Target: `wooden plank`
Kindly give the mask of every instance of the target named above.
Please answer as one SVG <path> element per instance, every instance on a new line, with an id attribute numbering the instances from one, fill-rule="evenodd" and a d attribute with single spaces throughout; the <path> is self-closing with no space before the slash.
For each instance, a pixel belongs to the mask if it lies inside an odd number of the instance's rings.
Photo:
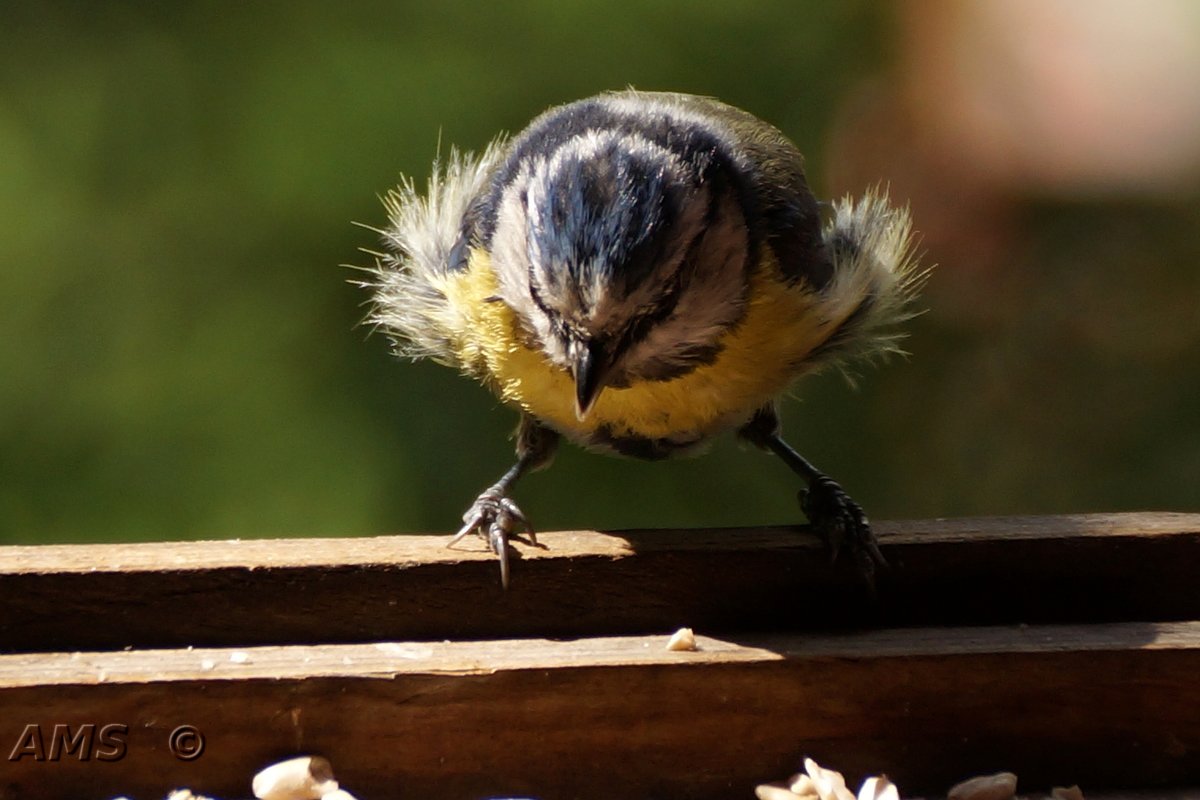
<path id="1" fill-rule="evenodd" d="M 262 540 L 0 548 L 0 652 L 371 641 L 602 635 L 654 632 L 686 624 L 712 631 L 825 630 L 849 627 L 1200 619 L 1200 592 L 1194 591 L 1195 565 L 1200 562 L 1200 514 L 1140 513 L 890 522 L 878 523 L 881 548 L 893 567 L 880 575 L 876 597 L 870 595 L 847 564 L 831 565 L 814 540 L 799 528 L 544 533 L 541 548 L 520 545 L 511 591 L 501 591 L 493 558 L 476 539 L 452 551 L 443 536 L 400 536 L 363 539 Z"/>
<path id="2" fill-rule="evenodd" d="M 8 753 L 27 725 L 125 724 L 129 730 L 124 756 L 114 761 L 22 758 L 0 762 L 0 797 L 134 796 L 155 797 L 180 784 L 224 798 L 245 796 L 251 774 L 273 760 L 300 753 L 325 754 L 347 788 L 367 798 L 522 796 L 554 798 L 668 797 L 751 798 L 754 784 L 787 776 L 806 754 L 843 771 L 855 785 L 866 773 L 886 772 L 910 795 L 942 791 L 964 776 L 1005 769 L 1017 772 L 1026 790 L 1077 782 L 1090 789 L 1177 787 L 1200 783 L 1200 622 L 1062 626 L 890 630 L 838 635 L 701 636 L 699 652 L 667 652 L 666 636 L 552 640 L 446 642 L 14 655 L 0 657 L 0 746 Z M 174 759 L 166 745 L 172 729 L 192 724 L 207 738 L 203 756 L 191 762 Z"/>

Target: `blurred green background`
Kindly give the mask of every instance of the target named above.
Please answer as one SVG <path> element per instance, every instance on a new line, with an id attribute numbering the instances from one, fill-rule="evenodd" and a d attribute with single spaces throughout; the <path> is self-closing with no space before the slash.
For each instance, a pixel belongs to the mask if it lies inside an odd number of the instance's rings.
<path id="1" fill-rule="evenodd" d="M 405 173 L 423 180 L 440 141 L 478 150 L 501 130 L 516 131 L 547 106 L 625 85 L 717 95 L 778 125 L 807 153 L 814 190 L 827 198 L 890 180 L 893 196 L 911 200 L 928 261 L 938 263 L 907 345 L 913 358 L 864 372 L 856 390 L 832 373 L 808 380 L 786 406 L 786 430 L 799 449 L 841 481 L 875 518 L 1200 507 L 1200 195 L 1186 135 L 1172 164 L 1112 171 L 1109 157 L 1079 158 L 1065 176 L 1046 167 L 1081 151 L 1069 142 L 1039 161 L 1004 148 L 969 146 L 1004 125 L 955 125 L 966 117 L 941 79 L 1004 74 L 1005 69 L 952 61 L 990 50 L 954 47 L 974 23 L 946 3 L 790 2 L 300 2 L 282 4 L 5 2 L 0 14 L 0 541 L 11 543 L 366 534 L 450 530 L 469 501 L 510 465 L 514 416 L 483 389 L 439 366 L 395 361 L 384 339 L 361 327 L 363 292 L 348 283 L 375 236 L 351 223 L 383 224 L 378 196 Z M 729 525 L 799 521 L 793 476 L 765 455 L 722 440 L 704 457 L 648 465 L 563 448 L 554 467 L 521 483 L 515 495 L 540 528 Z M 1190 28 L 1171 79 L 1193 92 L 1199 83 Z M 1161 152 L 1134 124 L 1124 148 Z M 1051 125 L 1012 142 L 1059 142 Z M 1167 126 L 1187 132 L 1193 118 L 1183 112 Z M 940 34 L 944 52 L 922 38 Z M 952 54 L 930 66 L 929 52 Z"/>

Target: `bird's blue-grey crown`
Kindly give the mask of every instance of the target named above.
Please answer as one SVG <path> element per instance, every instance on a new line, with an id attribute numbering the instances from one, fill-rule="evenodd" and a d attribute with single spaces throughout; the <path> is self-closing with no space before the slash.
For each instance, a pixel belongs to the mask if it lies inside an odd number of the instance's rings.
<path id="1" fill-rule="evenodd" d="M 573 140 L 533 167 L 525 197 L 528 231 L 528 256 L 538 284 L 552 292 L 578 296 L 581 314 L 602 299 L 591 295 L 600 290 L 626 297 L 651 276 L 673 227 L 673 222 L 696 192 L 695 175 L 667 151 L 641 138 L 603 131 Z"/>

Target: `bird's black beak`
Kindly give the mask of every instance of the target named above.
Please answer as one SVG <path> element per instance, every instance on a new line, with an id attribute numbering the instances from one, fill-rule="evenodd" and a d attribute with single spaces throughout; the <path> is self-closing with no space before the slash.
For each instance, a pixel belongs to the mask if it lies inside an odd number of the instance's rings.
<path id="1" fill-rule="evenodd" d="M 604 388 L 609 366 L 601 348 L 594 342 L 586 342 L 581 345 L 576 352 L 573 369 L 573 374 L 576 390 L 576 414 L 579 419 L 584 419 Z"/>

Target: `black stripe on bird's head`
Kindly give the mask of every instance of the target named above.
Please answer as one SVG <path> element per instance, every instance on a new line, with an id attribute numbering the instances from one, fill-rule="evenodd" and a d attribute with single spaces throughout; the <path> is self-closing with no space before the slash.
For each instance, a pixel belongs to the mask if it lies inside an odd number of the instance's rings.
<path id="1" fill-rule="evenodd" d="M 664 148 L 632 133 L 592 132 L 570 140 L 534 166 L 525 194 L 530 281 L 545 295 L 550 294 L 563 315 L 594 315 L 636 293 L 645 283 L 675 271 L 679 265 L 664 258 L 676 221 L 696 190 L 694 177 L 686 164 Z"/>

